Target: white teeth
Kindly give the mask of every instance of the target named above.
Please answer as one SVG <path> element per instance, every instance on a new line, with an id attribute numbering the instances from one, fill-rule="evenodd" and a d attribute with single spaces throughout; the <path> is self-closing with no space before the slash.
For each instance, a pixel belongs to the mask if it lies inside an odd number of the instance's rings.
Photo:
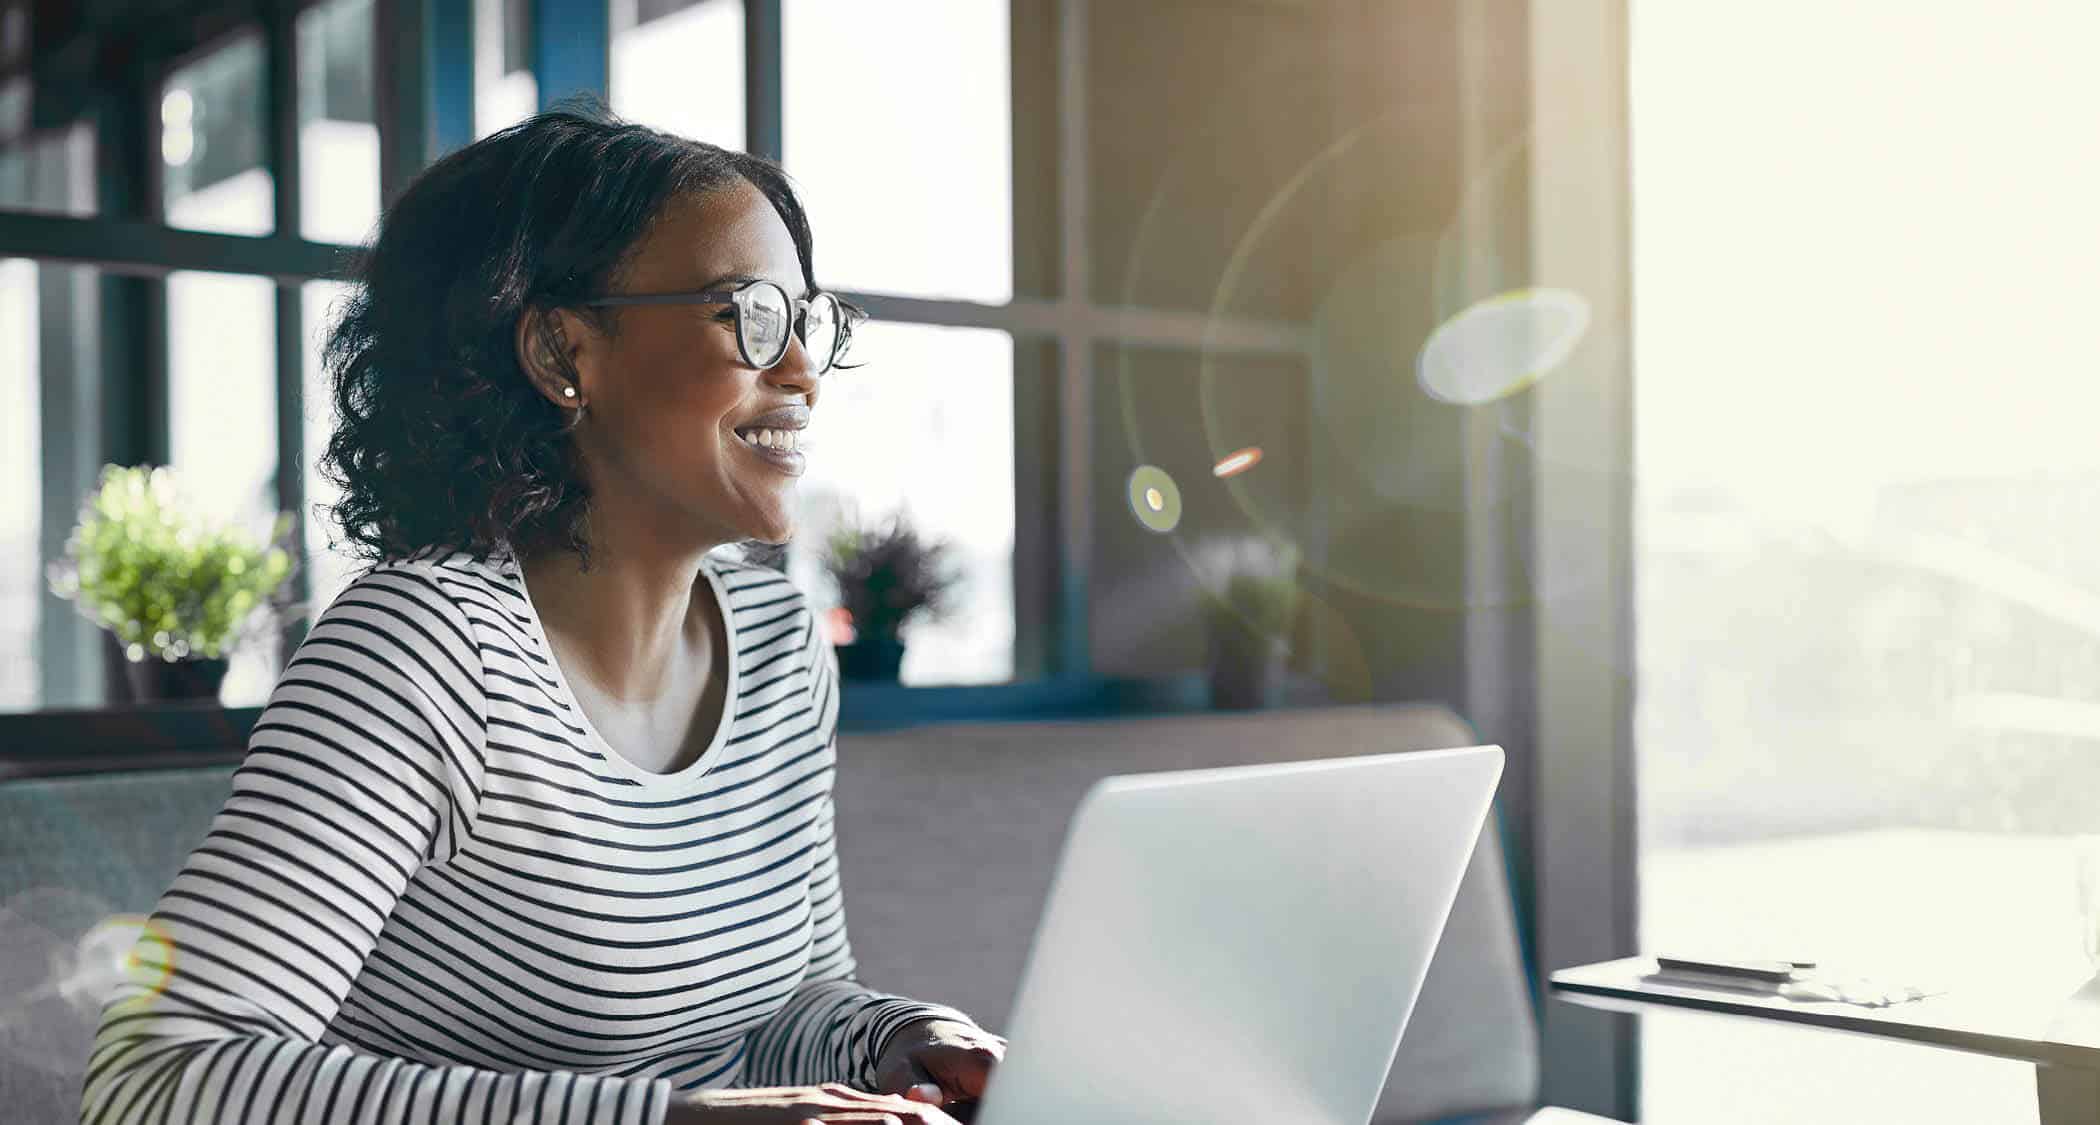
<path id="1" fill-rule="evenodd" d="M 751 445 L 782 451 L 793 452 L 799 450 L 799 436 L 796 431 L 788 430 L 758 429 L 747 433 L 744 438 Z"/>

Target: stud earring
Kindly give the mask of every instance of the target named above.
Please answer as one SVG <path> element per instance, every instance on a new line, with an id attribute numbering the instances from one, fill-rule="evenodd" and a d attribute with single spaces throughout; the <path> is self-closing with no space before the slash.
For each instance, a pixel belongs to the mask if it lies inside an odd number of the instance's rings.
<path id="1" fill-rule="evenodd" d="M 565 398 L 575 398 L 577 393 L 576 389 L 572 386 L 563 388 L 563 394 Z"/>

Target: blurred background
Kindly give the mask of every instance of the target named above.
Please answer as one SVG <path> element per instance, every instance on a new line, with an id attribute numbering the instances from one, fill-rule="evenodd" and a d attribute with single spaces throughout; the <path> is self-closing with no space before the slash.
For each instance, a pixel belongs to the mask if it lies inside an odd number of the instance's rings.
<path id="1" fill-rule="evenodd" d="M 1735 947 L 1948 966 L 2079 961 L 2069 842 L 2100 827 L 2100 343 L 2083 308 L 2100 258 L 2098 6 L 2071 0 L 1732 4 L 1663 0 L 0 0 L 0 700 L 21 740 L 174 739 L 193 711 L 132 701 L 120 646 L 61 596 L 67 540 L 104 464 L 174 466 L 200 513 L 262 541 L 284 511 L 294 571 L 208 706 L 253 717 L 304 622 L 356 572 L 333 544 L 316 457 L 332 426 L 319 355 L 350 249 L 369 239 L 386 203 L 434 158 L 582 90 L 636 122 L 781 159 L 810 206 L 819 279 L 875 313 L 818 410 L 802 534 L 781 564 L 824 605 L 838 603 L 821 545 L 856 513 L 894 513 L 945 545 L 958 580 L 948 614 L 910 623 L 898 682 L 848 689 L 862 719 L 1166 711 L 1219 706 L 1218 612 L 1274 627 L 1285 661 L 1257 705 L 1439 700 L 1512 752 L 1502 808 L 1518 912 L 1535 970 L 1643 949 Z M 2033 1120 L 2033 1072 L 2016 1063 L 1680 1017 L 1625 1020 L 1542 1004 L 1545 1096 L 1646 1121 Z"/>

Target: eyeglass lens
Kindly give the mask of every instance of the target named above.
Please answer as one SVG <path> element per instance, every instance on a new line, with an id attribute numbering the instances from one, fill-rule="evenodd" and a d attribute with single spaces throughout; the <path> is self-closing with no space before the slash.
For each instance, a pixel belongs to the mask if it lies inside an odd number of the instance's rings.
<path id="1" fill-rule="evenodd" d="M 769 367 L 779 362 L 785 354 L 791 313 L 785 292 L 777 286 L 768 283 L 750 286 L 739 293 L 742 342 L 749 360 L 762 367 Z"/>
<path id="2" fill-rule="evenodd" d="M 787 349 L 793 312 L 785 291 L 771 282 L 751 286 L 739 293 L 742 341 L 747 357 L 760 367 L 770 367 L 781 361 Z M 820 293 L 810 302 L 805 314 L 802 334 L 806 350 L 820 373 L 830 369 L 839 336 L 840 310 L 835 298 L 827 293 Z"/>
<path id="3" fill-rule="evenodd" d="M 803 333 L 805 347 L 821 374 L 829 369 L 834 359 L 839 335 L 839 307 L 835 298 L 826 292 L 812 300 L 805 314 Z"/>

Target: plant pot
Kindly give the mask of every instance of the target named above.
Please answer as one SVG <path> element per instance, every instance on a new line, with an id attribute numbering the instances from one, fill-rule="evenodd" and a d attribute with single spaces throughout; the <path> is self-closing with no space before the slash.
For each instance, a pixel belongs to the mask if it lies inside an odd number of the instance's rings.
<path id="1" fill-rule="evenodd" d="M 130 701 L 136 703 L 175 701 L 216 700 L 228 667 L 227 659 L 185 659 L 171 662 L 156 658 L 133 662 L 125 658 L 112 635 L 110 644 L 118 648 L 117 659 L 122 665 L 124 682 L 129 690 Z"/>
<path id="2" fill-rule="evenodd" d="M 1248 710 L 1274 707 L 1280 703 L 1287 669 L 1288 645 L 1283 639 L 1258 633 L 1235 621 L 1215 623 L 1210 632 L 1208 675 L 1212 707 L 1221 710 Z"/>
<path id="3" fill-rule="evenodd" d="M 835 647 L 842 678 L 850 680 L 894 682 L 898 680 L 905 649 L 904 643 L 895 636 L 860 637 L 851 643 Z"/>

